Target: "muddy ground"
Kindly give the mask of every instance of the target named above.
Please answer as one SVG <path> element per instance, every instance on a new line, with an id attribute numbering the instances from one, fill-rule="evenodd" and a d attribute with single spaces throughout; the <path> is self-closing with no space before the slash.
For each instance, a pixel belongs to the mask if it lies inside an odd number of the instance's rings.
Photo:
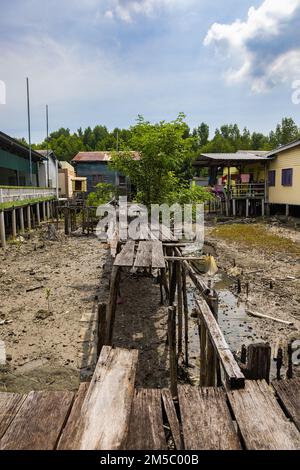
<path id="1" fill-rule="evenodd" d="M 0 391 L 12 391 L 25 392 L 35 389 L 77 389 L 80 379 L 80 372 L 84 358 L 83 343 L 79 336 L 81 327 L 80 320 L 83 314 L 95 311 L 103 263 L 107 254 L 107 249 L 94 237 L 65 237 L 61 230 L 57 233 L 58 239 L 53 241 L 47 239 L 47 227 L 31 233 L 31 238 L 14 244 L 10 244 L 6 252 L 0 251 L 0 339 L 4 341 L 9 365 L 0 371 Z"/>
<path id="2" fill-rule="evenodd" d="M 25 392 L 35 389 L 76 389 L 82 377 L 82 370 L 86 352 L 80 334 L 82 317 L 94 313 L 98 301 L 107 301 L 111 263 L 106 245 L 101 244 L 96 237 L 65 237 L 60 229 L 57 241 L 48 241 L 46 227 L 39 232 L 32 232 L 31 239 L 9 246 L 8 251 L 0 253 L 0 339 L 4 341 L 9 361 L 7 367 L 0 370 L 0 390 Z M 300 246 L 300 232 L 273 220 L 264 225 L 266 233 L 273 235 L 274 251 L 263 246 L 257 247 L 251 238 L 241 239 L 237 242 L 222 235 L 222 227 L 231 225 L 208 220 L 206 228 L 206 249 L 214 254 L 220 270 L 214 280 L 220 295 L 219 318 L 221 327 L 232 350 L 239 351 L 242 345 L 260 341 L 269 341 L 273 349 L 280 344 L 285 347 L 291 339 L 300 339 L 300 258 L 297 251 Z M 116 346 L 139 349 L 139 362 L 136 381 L 138 386 L 149 387 L 164 387 L 169 385 L 166 306 L 160 306 L 160 290 L 155 278 L 145 273 L 133 273 L 123 270 L 114 333 L 114 342 Z M 192 383 L 198 383 L 199 371 L 199 341 L 196 321 L 190 317 L 189 339 L 190 357 L 189 377 Z M 293 322 L 292 327 L 274 321 L 249 317 L 247 309 Z M 189 284 L 189 302 L 191 312 L 193 307 L 193 287 Z M 242 292 L 237 294 L 237 278 L 241 278 Z M 252 224 L 249 220 L 248 226 L 251 232 L 259 221 Z M 236 234 L 244 223 L 235 225 Z M 246 295 L 246 282 L 249 282 L 249 296 Z M 289 244 L 285 240 L 293 240 L 293 247 Z M 280 249 L 282 240 L 284 251 Z"/>

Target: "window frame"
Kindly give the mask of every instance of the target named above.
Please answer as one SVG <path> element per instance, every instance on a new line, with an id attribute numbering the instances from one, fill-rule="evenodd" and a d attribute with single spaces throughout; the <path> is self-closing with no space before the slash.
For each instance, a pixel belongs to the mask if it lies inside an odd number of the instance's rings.
<path id="1" fill-rule="evenodd" d="M 282 169 L 281 182 L 282 186 L 287 187 L 292 187 L 293 185 L 293 168 L 284 168 L 286 169 Z"/>

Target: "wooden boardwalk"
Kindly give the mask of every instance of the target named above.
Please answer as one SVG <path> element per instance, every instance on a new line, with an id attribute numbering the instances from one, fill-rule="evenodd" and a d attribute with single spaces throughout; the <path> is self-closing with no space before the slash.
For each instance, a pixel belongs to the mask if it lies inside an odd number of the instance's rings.
<path id="1" fill-rule="evenodd" d="M 67 391 L 57 392 L 30 392 L 27 396 L 11 393 L 0 393 L 0 449 L 53 449 L 106 450 L 121 449 L 164 450 L 170 448 L 180 450 L 239 450 L 300 449 L 299 412 L 300 379 L 277 381 L 270 386 L 264 381 L 246 381 L 244 389 L 226 391 L 221 387 L 195 387 L 188 385 L 178 385 L 178 399 L 175 404 L 168 389 L 134 389 L 134 385 L 138 353 L 134 350 L 114 349 L 104 346 L 91 382 L 82 384 L 76 394 Z"/>

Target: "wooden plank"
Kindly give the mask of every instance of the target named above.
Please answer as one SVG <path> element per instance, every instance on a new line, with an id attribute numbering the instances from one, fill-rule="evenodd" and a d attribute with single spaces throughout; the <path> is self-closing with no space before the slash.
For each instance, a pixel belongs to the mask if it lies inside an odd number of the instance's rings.
<path id="1" fill-rule="evenodd" d="M 183 450 L 183 444 L 180 431 L 180 427 L 173 399 L 169 389 L 162 389 L 162 396 L 164 407 L 170 427 L 170 429 L 175 445 L 176 450 Z"/>
<path id="2" fill-rule="evenodd" d="M 65 426 L 63 430 L 57 447 L 58 450 L 71 450 L 73 441 L 78 431 L 78 428 L 81 411 L 84 400 L 89 387 L 89 382 L 85 382 L 80 385 L 74 401 L 69 417 Z"/>
<path id="3" fill-rule="evenodd" d="M 6 352 L 5 345 L 4 341 L 1 341 L 0 339 L 0 365 L 5 365 L 6 363 Z"/>
<path id="4" fill-rule="evenodd" d="M 185 385 L 178 387 L 179 401 L 180 410 L 182 421 L 185 449 L 188 450 L 239 450 L 241 447 L 226 401 L 226 396 L 222 389 L 212 387 L 202 388 Z"/>
<path id="5" fill-rule="evenodd" d="M 197 297 L 196 302 L 199 308 L 204 323 L 213 346 L 220 360 L 220 362 L 224 370 L 228 387 L 234 389 L 243 388 L 245 383 L 245 378 L 240 369 L 229 347 L 217 322 L 212 312 L 207 303 L 203 298 Z"/>
<path id="6" fill-rule="evenodd" d="M 296 379 L 274 381 L 272 384 L 281 402 L 282 406 L 288 415 L 292 420 L 300 432 L 300 378 L 294 378 Z"/>
<path id="7" fill-rule="evenodd" d="M 300 449 L 300 434 L 295 425 L 290 422 L 277 402 L 271 387 L 270 388 L 263 379 L 262 381 L 246 381 L 244 390 L 235 390 L 227 392 L 228 397 L 246 448 L 249 450 L 293 450 Z"/>
<path id="8" fill-rule="evenodd" d="M 56 444 L 72 403 L 74 394 L 68 391 L 61 392 L 45 391 L 36 392 L 34 391 L 29 393 L 19 410 L 17 414 L 5 433 L 0 442 L 0 450 L 53 450 Z"/>
<path id="9" fill-rule="evenodd" d="M 14 393 L 8 393 L 4 392 L 0 394 L 0 438 L 3 436 L 11 422 L 12 422 L 19 409 L 27 396 Z"/>
<path id="10" fill-rule="evenodd" d="M 152 241 L 152 268 L 159 269 L 163 269 L 166 267 L 165 262 L 163 250 L 162 242 L 158 241 Z"/>
<path id="11" fill-rule="evenodd" d="M 66 444 L 68 449 L 79 450 L 116 450 L 124 448 L 127 436 L 128 430 L 131 405 L 134 393 L 134 385 L 138 356 L 138 352 L 134 350 L 114 349 L 104 345 L 86 396 L 82 406 L 80 418 L 77 425 L 77 430 L 72 436 L 72 441 Z"/>
<path id="12" fill-rule="evenodd" d="M 131 240 L 128 240 L 121 251 L 116 257 L 114 264 L 116 266 L 130 267 L 133 265 L 134 259 L 135 245 L 135 241 Z"/>
<path id="13" fill-rule="evenodd" d="M 151 267 L 152 259 L 152 242 L 148 241 L 140 241 L 138 245 L 135 262 L 134 265 L 135 268 L 142 267 Z"/>
<path id="14" fill-rule="evenodd" d="M 134 401 L 133 399 L 128 438 L 126 448 L 128 450 L 165 450 L 167 447 L 164 431 L 162 413 L 161 392 L 157 389 L 140 389 L 135 391 Z"/>

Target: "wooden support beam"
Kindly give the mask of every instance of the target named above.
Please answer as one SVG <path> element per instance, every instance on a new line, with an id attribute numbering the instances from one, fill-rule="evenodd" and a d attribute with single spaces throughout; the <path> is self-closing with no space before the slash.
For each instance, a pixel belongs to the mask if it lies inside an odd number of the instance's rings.
<path id="1" fill-rule="evenodd" d="M 199 329 L 200 351 L 200 386 L 206 386 L 207 380 L 207 361 L 206 348 L 207 342 L 206 327 L 203 319 L 200 316 L 199 323 Z"/>
<path id="2" fill-rule="evenodd" d="M 177 365 L 176 342 L 176 307 L 168 307 L 168 336 L 169 358 L 170 373 L 171 391 L 173 398 L 177 397 Z"/>
<path id="3" fill-rule="evenodd" d="M 103 346 L 106 344 L 107 321 L 107 304 L 105 303 L 100 303 L 98 306 L 98 331 L 97 352 L 97 356 L 99 357 Z"/>
<path id="4" fill-rule="evenodd" d="M 180 256 L 165 256 L 165 260 L 170 261 L 175 261 L 173 262 L 180 261 L 203 261 L 205 257 L 203 256 L 199 257 L 195 257 L 189 256 L 190 257 Z"/>
<path id="5" fill-rule="evenodd" d="M 115 316 L 117 304 L 117 298 L 120 279 L 120 268 L 117 266 L 113 266 L 110 283 L 110 291 L 108 304 L 107 311 L 107 339 L 106 341 L 107 345 L 112 345 Z"/>
<path id="6" fill-rule="evenodd" d="M 5 226 L 5 222 L 4 211 L 0 211 L 0 232 L 1 244 L 2 248 L 6 249 L 6 239 Z"/>
<path id="7" fill-rule="evenodd" d="M 69 207 L 65 207 L 64 210 L 64 221 L 65 231 L 65 235 L 70 235 L 70 209 Z"/>
<path id="8" fill-rule="evenodd" d="M 178 323 L 178 357 L 182 356 L 183 344 L 182 338 L 183 334 L 183 305 L 182 284 L 182 272 L 180 262 L 177 262 L 176 265 L 177 288 L 177 301 Z"/>
<path id="9" fill-rule="evenodd" d="M 30 232 L 32 226 L 31 225 L 31 207 L 29 204 L 27 207 L 27 227 Z"/>
<path id="10" fill-rule="evenodd" d="M 40 225 L 40 221 L 41 223 L 40 216 L 40 207 L 38 202 L 36 205 L 37 224 L 39 227 Z"/>
<path id="11" fill-rule="evenodd" d="M 186 278 L 186 271 L 184 267 L 182 267 L 182 290 L 183 298 L 184 320 L 184 333 L 185 355 L 185 364 L 187 368 L 189 365 L 189 353 L 188 349 L 189 341 L 189 321 L 188 312 L 189 314 L 188 307 L 187 289 Z"/>
<path id="12" fill-rule="evenodd" d="M 226 378 L 226 383 L 229 388 L 243 388 L 245 384 L 245 378 L 240 369 L 227 343 L 213 314 L 206 301 L 202 298 L 198 297 L 196 301 L 200 311 L 200 317 L 204 322 L 206 328 L 210 339 L 217 355 L 218 355 L 221 365 L 224 370 Z"/>

